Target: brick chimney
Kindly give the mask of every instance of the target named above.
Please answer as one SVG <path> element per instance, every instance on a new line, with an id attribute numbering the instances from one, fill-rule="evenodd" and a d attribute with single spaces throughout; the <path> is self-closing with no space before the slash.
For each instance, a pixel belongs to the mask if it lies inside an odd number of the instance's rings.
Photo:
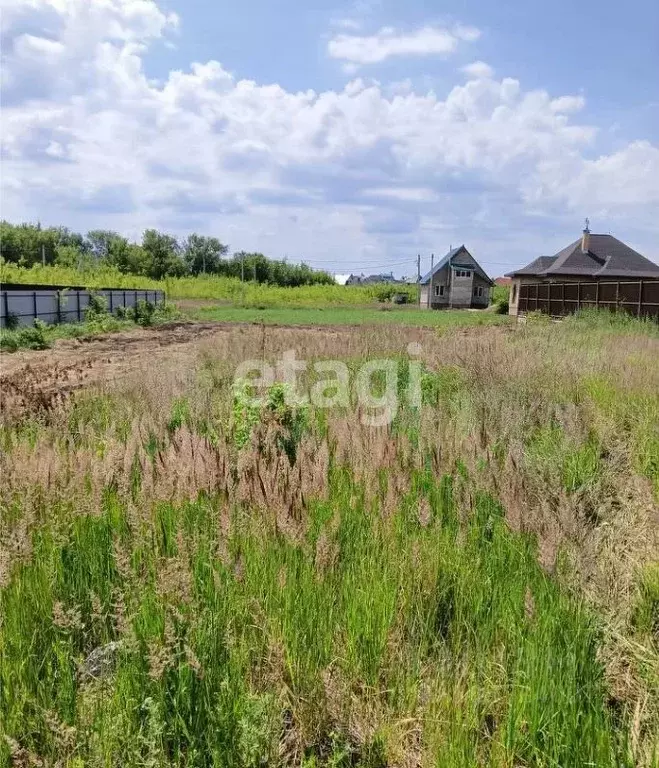
<path id="1" fill-rule="evenodd" d="M 585 226 L 582 233 L 581 251 L 586 254 L 589 250 L 589 242 L 590 236 L 589 221 L 587 217 L 585 221 Z"/>

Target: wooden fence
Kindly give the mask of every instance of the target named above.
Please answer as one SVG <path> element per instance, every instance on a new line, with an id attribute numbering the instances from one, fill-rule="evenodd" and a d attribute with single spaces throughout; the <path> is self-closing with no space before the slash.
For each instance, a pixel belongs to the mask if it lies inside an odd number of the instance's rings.
<path id="1" fill-rule="evenodd" d="M 649 279 L 645 280 L 595 281 L 582 282 L 580 281 L 525 284 L 519 286 L 518 315 L 536 311 L 558 317 L 567 315 L 586 308 L 600 308 L 615 311 L 624 311 L 638 317 L 651 317 L 659 321 L 659 280 Z"/>

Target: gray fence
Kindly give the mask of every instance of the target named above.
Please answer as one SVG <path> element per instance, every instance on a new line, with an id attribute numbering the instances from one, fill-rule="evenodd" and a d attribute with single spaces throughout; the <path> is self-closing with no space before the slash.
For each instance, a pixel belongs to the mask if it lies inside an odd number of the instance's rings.
<path id="1" fill-rule="evenodd" d="M 108 311 L 115 313 L 118 307 L 132 308 L 141 300 L 157 305 L 165 304 L 165 295 L 164 291 L 146 290 L 101 289 L 97 290 L 51 288 L 45 287 L 22 289 L 14 288 L 0 291 L 0 327 L 4 328 L 7 324 L 7 317 L 11 318 L 11 324 L 32 325 L 36 318 L 48 323 L 76 322 L 83 321 L 92 295 L 105 297 Z"/>

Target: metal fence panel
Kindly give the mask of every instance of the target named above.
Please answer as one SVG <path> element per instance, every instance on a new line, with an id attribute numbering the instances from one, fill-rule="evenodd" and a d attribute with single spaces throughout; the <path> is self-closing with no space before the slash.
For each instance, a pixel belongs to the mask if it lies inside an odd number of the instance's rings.
<path id="1" fill-rule="evenodd" d="M 115 315 L 119 307 L 132 308 L 142 299 L 158 306 L 165 303 L 165 295 L 164 291 L 126 289 L 106 289 L 94 291 L 82 290 L 58 290 L 45 287 L 31 290 L 13 289 L 0 290 L 0 328 L 6 327 L 8 316 L 17 326 L 31 326 L 36 318 L 50 324 L 61 322 L 83 322 L 93 294 L 105 297 L 108 311 Z"/>

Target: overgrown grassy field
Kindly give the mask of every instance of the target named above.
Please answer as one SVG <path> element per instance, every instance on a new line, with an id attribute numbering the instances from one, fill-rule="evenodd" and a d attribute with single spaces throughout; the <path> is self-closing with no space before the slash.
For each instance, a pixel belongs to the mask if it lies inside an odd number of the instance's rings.
<path id="1" fill-rule="evenodd" d="M 37 266 L 27 269 L 3 262 L 0 266 L 0 282 L 6 282 L 63 285 L 81 285 L 91 288 L 144 288 L 165 290 L 169 299 L 195 298 L 219 300 L 239 306 L 252 307 L 289 306 L 293 307 L 346 306 L 363 305 L 389 299 L 392 293 L 405 293 L 411 301 L 416 300 L 416 285 L 398 285 L 343 286 L 337 285 L 317 285 L 289 288 L 246 282 L 231 278 L 214 276 L 171 278 L 159 281 L 134 275 L 127 275 L 108 267 L 85 271 L 78 271 L 70 268 L 55 266 Z"/>
<path id="2" fill-rule="evenodd" d="M 1 431 L 0 610 L 0 762 L 22 765 L 103 766 L 553 766 L 656 766 L 659 726 L 659 337 L 656 326 L 592 315 L 555 324 L 532 321 L 525 326 L 444 330 L 443 334 L 393 325 L 342 331 L 238 326 L 216 342 L 206 341 L 190 352 L 188 365 L 159 366 L 147 361 L 135 375 L 77 395 L 57 408 L 5 418 Z M 248 358 L 274 361 L 291 348 L 304 360 L 345 359 L 353 378 L 365 359 L 394 359 L 400 405 L 391 424 L 375 428 L 362 423 L 370 410 L 352 396 L 331 410 L 283 402 L 281 386 L 266 387 L 261 405 L 252 404 L 232 385 L 236 365 Z M 406 404 L 418 360 L 423 361 L 420 406 Z M 299 380 L 303 393 L 316 386 L 319 373 L 309 372 Z"/>

